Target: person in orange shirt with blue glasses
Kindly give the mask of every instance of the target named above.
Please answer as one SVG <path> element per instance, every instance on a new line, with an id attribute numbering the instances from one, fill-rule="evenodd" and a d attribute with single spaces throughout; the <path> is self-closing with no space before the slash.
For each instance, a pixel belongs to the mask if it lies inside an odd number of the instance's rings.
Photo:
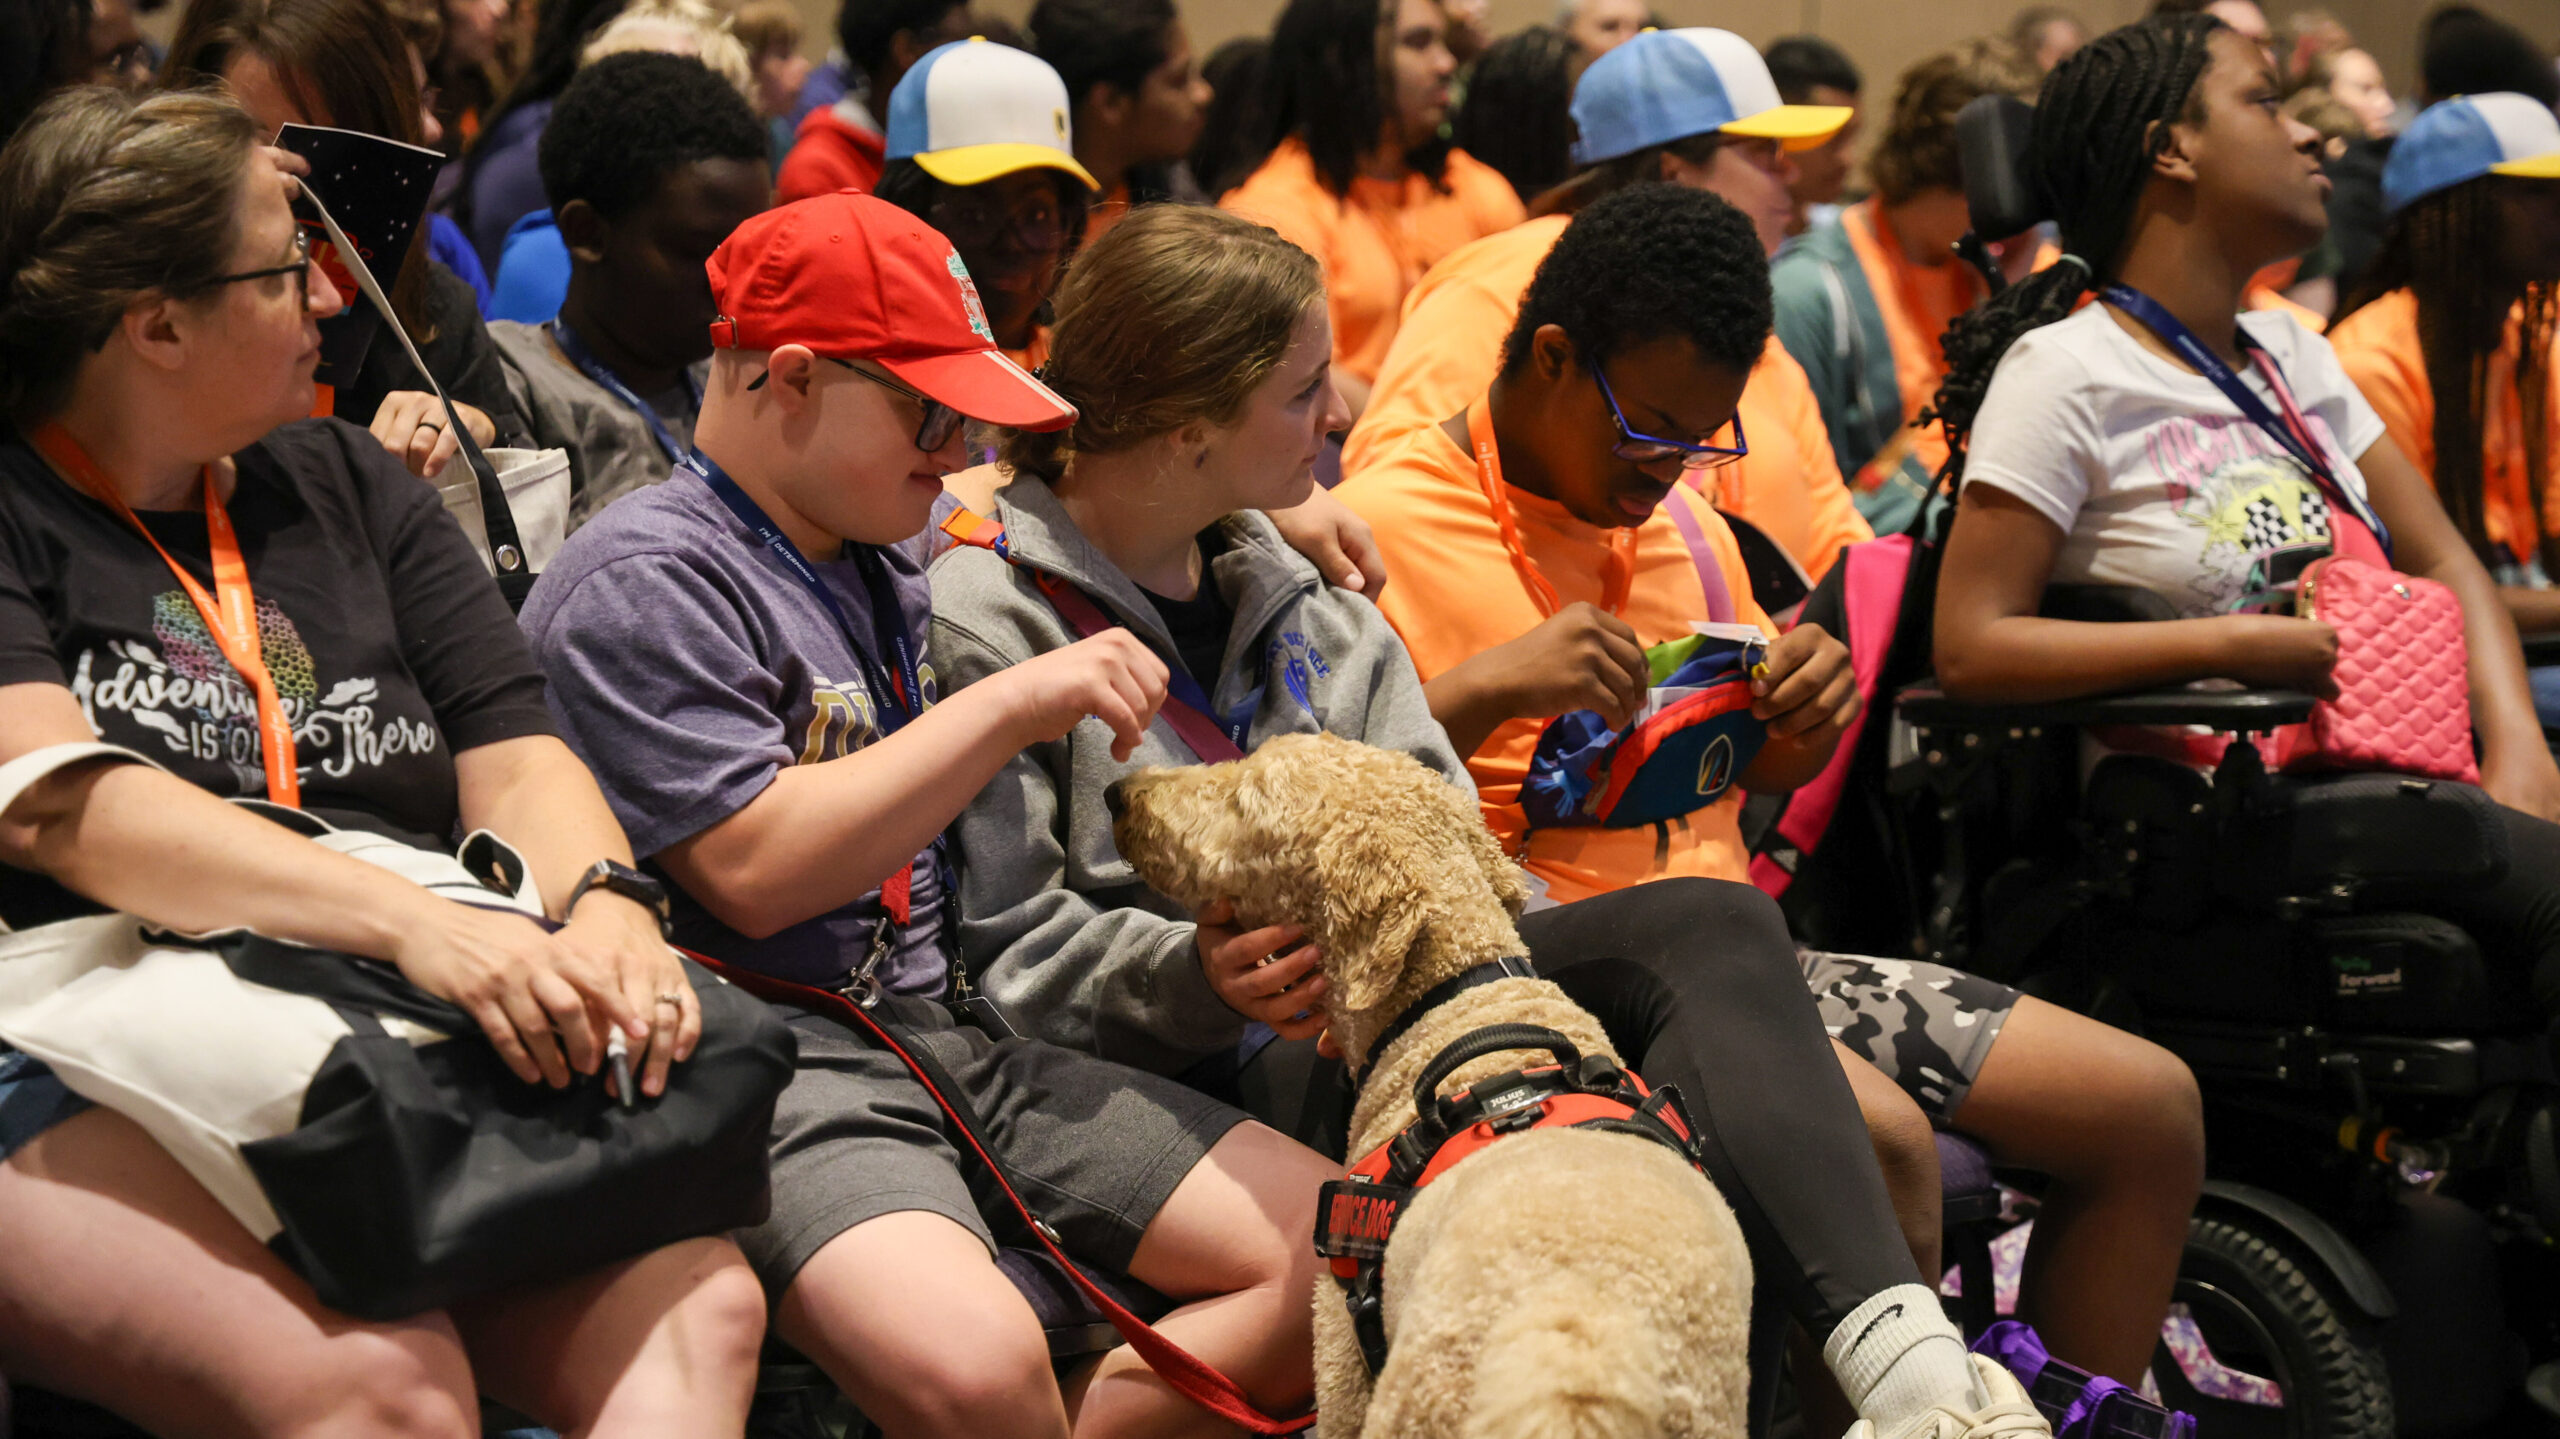
<path id="1" fill-rule="evenodd" d="M 1488 824 L 1552 899 L 1566 904 L 1672 877 L 1747 883 L 1738 791 L 1781 793 L 1811 780 L 1830 758 L 1860 706 L 1844 647 L 1812 623 L 1770 641 L 1750 684 L 1748 712 L 1766 734 L 1683 813 L 1622 827 L 1552 812 L 1539 759 L 1551 720 L 1588 708 L 1614 731 L 1649 709 L 1669 709 L 1652 663 L 1707 619 L 1770 628 L 1739 570 L 1730 530 L 1681 475 L 1736 458 L 1730 420 L 1771 330 L 1771 300 L 1755 228 L 1721 199 L 1682 187 L 1640 184 L 1591 205 L 1566 228 L 1523 297 L 1496 378 L 1438 423 L 1413 431 L 1336 492 L 1372 525 L 1394 578 L 1377 601 L 1411 653 L 1431 711 L 1466 762 Z M 1872 1129 L 1927 1118 L 1984 1142 L 1999 1159 L 2052 1177 L 2031 1245 L 2019 1310 L 2069 1362 L 2137 1384 L 2154 1348 L 2204 1167 L 2201 1107 L 2193 1079 L 2174 1056 L 2142 1039 L 1976 976 L 1926 962 L 1803 951 L 1798 957 Z M 1957 1425 L 1934 1436 L 2012 1432 Z"/>
<path id="2" fill-rule="evenodd" d="M 1344 473 L 1353 475 L 1411 431 L 1437 424 L 1483 390 L 1493 377 L 1522 294 L 1576 210 L 1629 186 L 1660 181 L 1712 192 L 1749 216 L 1764 254 L 1777 253 L 1792 212 L 1790 154 L 1826 144 L 1855 113 L 1848 107 L 1785 104 L 1760 54 L 1730 31 L 1700 28 L 1642 33 L 1592 62 L 1573 91 L 1579 172 L 1538 201 L 1539 217 L 1460 249 L 1432 268 L 1407 300 L 1403 322 L 1343 453 Z M 1685 478 L 1723 514 L 1749 521 L 1817 580 L 1845 546 L 1873 538 L 1835 464 L 1819 404 L 1804 371 L 1773 337 L 1752 369 L 1734 423 L 1748 437 L 1749 453 L 1728 467 L 1687 472 Z"/>

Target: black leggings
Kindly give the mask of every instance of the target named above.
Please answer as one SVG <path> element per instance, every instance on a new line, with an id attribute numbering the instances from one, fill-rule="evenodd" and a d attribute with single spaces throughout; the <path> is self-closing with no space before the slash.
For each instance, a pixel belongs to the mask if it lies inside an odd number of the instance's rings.
<path id="1" fill-rule="evenodd" d="M 1761 1413 L 1786 1326 L 1768 1321 L 1791 1314 L 1819 1343 L 1858 1305 L 1885 1288 L 1921 1281 L 1878 1168 L 1866 1126 L 1824 1030 L 1777 905 L 1750 885 L 1670 878 L 1524 916 L 1520 928 L 1537 969 L 1598 1019 L 1622 1058 L 1653 1084 L 1675 1084 L 1702 1131 L 1710 1174 L 1741 1224 L 1755 1268 L 1754 1410 Z M 1329 1154 L 1342 1153 L 1346 1085 L 1340 1066 L 1314 1057 L 1312 1042 L 1270 1045 L 1239 1077 L 1237 1096 L 1245 1107 Z"/>
<path id="2" fill-rule="evenodd" d="M 2501 805 L 2511 852 L 2510 870 L 2499 883 L 2482 890 L 2447 895 L 2433 902 L 2414 906 L 2460 925 L 2475 938 L 2489 964 L 2525 980 L 2544 1017 L 2560 1022 L 2560 825 Z"/>

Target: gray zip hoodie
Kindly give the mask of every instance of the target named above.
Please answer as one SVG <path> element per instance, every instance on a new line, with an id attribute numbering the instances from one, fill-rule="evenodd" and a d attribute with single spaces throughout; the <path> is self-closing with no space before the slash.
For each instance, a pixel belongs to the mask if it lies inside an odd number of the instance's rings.
<path id="1" fill-rule="evenodd" d="M 1239 1042 L 1247 1022 L 1214 994 L 1201 968 L 1187 911 L 1141 883 L 1116 851 L 1103 798 L 1105 786 L 1143 766 L 1198 763 L 1198 757 L 1160 715 L 1128 763 L 1113 760 L 1109 727 L 1087 718 L 1060 741 L 1032 747 L 1010 761 L 954 824 L 962 958 L 972 978 L 1021 1033 L 1159 1073 L 1174 1074 Z M 1220 674 L 1198 677 L 1221 719 L 1252 703 L 1246 749 L 1277 735 L 1328 731 L 1410 753 L 1473 794 L 1463 763 L 1428 710 L 1419 679 L 1401 640 L 1370 601 L 1328 585 L 1259 512 L 1240 512 L 1220 522 L 1227 546 L 1207 571 L 1234 615 Z M 1042 571 L 1071 583 L 1177 670 L 1182 663 L 1163 621 L 1139 588 L 1086 540 L 1046 484 L 1023 477 L 1001 492 L 996 513 L 1007 534 L 1013 563 L 981 547 L 957 546 L 931 566 L 935 617 L 930 647 L 945 694 L 1079 638 L 1024 570 Z"/>

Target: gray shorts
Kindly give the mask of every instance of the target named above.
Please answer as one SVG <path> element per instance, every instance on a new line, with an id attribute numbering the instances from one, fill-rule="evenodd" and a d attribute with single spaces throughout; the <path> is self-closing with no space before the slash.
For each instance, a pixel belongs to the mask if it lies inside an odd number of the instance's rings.
<path id="1" fill-rule="evenodd" d="M 1936 1123 L 1946 1123 L 1954 1117 L 2020 995 L 2007 986 L 1952 968 L 1923 961 L 1836 954 L 1799 948 L 1799 958 L 1826 1027 L 1833 1037 L 1865 1058 L 1907 1092 Z"/>
<path id="2" fill-rule="evenodd" d="M 1185 1176 L 1246 1114 L 1174 1081 L 1039 1041 L 994 1038 L 956 1022 L 937 1003 L 891 994 L 874 1013 L 910 1047 L 924 1047 L 962 1090 L 1024 1198 L 1079 1260 L 1124 1273 L 1144 1231 Z M 799 1046 L 796 1072 L 778 1101 L 771 1138 L 773 1206 L 768 1220 L 735 1236 L 772 1297 L 778 1299 L 802 1266 L 824 1245 L 853 1226 L 893 1212 L 921 1210 L 945 1216 L 996 1248 L 993 1235 L 1018 1229 L 1009 1205 L 973 1157 L 965 1160 L 942 1112 L 901 1061 L 868 1036 L 814 1014 L 793 1013 L 789 1019 Z"/>

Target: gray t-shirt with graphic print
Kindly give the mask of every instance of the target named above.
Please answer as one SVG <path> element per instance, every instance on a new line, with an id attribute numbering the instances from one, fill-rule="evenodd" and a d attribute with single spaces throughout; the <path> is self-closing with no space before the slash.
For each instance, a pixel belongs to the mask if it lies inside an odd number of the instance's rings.
<path id="1" fill-rule="evenodd" d="M 564 737 L 592 769 L 636 853 L 646 859 L 739 812 L 786 767 L 834 760 L 879 739 L 885 695 L 874 695 L 854 645 L 874 646 L 873 599 L 851 555 L 814 566 L 854 628 L 852 636 L 693 472 L 679 468 L 666 482 L 626 494 L 573 535 L 534 588 L 521 620 L 550 681 L 549 701 Z M 831 986 L 861 963 L 885 914 L 879 893 L 754 941 L 722 924 L 676 887 L 676 942 L 784 979 Z M 929 854 L 912 867 L 913 909 L 880 973 L 896 991 L 938 996 L 947 981 L 940 885 Z M 929 704 L 937 692 L 926 643 L 931 593 L 922 573 L 928 544 L 923 537 L 880 552 Z"/>

